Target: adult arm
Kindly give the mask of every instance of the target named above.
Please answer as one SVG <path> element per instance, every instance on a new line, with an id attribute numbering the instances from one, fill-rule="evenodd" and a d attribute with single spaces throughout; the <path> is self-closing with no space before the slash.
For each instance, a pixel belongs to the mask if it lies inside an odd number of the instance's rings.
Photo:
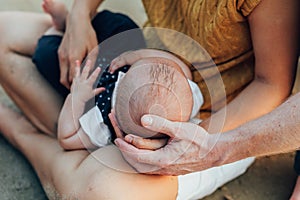
<path id="1" fill-rule="evenodd" d="M 299 1 L 295 0 L 282 1 L 280 0 L 264 0 L 253 11 L 248 18 L 250 26 L 252 40 L 255 59 L 255 78 L 232 102 L 227 105 L 226 110 L 224 109 L 214 115 L 213 120 L 209 119 L 200 125 L 207 129 L 210 122 L 212 127 L 214 127 L 214 122 L 219 122 L 222 118 L 225 111 L 226 117 L 223 131 L 229 130 L 269 112 L 282 103 L 290 94 L 293 85 L 297 63 L 299 46 L 299 30 L 298 32 L 300 6 Z M 212 133 L 216 131 L 212 129 L 208 131 Z"/>
<path id="2" fill-rule="evenodd" d="M 225 132 L 221 134 L 209 134 L 201 127 L 190 123 L 172 122 L 157 116 L 143 116 L 142 123 L 148 128 L 168 134 L 173 139 L 168 145 L 155 151 L 142 150 L 130 145 L 123 140 L 117 138 L 116 143 L 123 153 L 124 156 L 128 162 L 141 172 L 153 174 L 158 174 L 179 175 L 201 170 L 229 163 L 245 158 L 255 156 L 255 157 L 275 154 L 287 152 L 294 150 L 300 147 L 300 93 L 298 93 L 269 114 L 247 123 L 233 130 Z M 178 152 L 185 152 L 182 156 Z"/>
<path id="3" fill-rule="evenodd" d="M 227 131 L 233 129 L 246 122 L 254 119 L 269 112 L 285 100 L 290 93 L 293 84 L 296 64 L 298 56 L 298 48 L 299 43 L 298 39 L 299 9 L 299 1 L 295 0 L 289 0 L 288 3 L 280 0 L 263 0 L 251 14 L 249 18 L 255 57 L 255 79 L 243 92 L 224 109 L 213 115 L 213 120 L 206 120 L 200 125 L 207 129 L 210 125 L 209 133 L 215 133 L 221 131 L 213 127 L 220 127 L 218 123 L 222 120 L 224 111 L 226 111 L 226 120 L 222 131 Z M 192 125 L 180 125 L 180 129 L 178 129 L 178 123 L 168 123 L 167 134 L 175 138 L 176 131 L 180 130 L 182 135 L 186 134 L 187 136 L 177 137 L 176 142 L 171 142 L 161 150 L 154 151 L 150 154 L 143 154 L 143 159 L 140 157 L 142 150 L 138 150 L 134 147 L 119 139 L 117 141 L 124 156 L 137 170 L 143 171 L 144 164 L 161 167 L 162 160 L 164 170 L 156 170 L 155 173 L 160 174 L 180 174 L 199 170 L 215 166 L 229 162 L 227 158 L 220 158 L 224 155 L 218 151 L 226 151 L 226 149 L 218 148 L 218 142 L 206 157 L 204 162 L 197 156 L 193 156 L 193 153 L 206 148 L 200 141 L 196 142 L 198 137 L 203 139 L 203 134 L 206 135 L 205 130 L 198 128 Z M 174 157 L 172 153 L 176 156 L 176 150 L 180 149 L 182 144 L 189 144 L 190 148 L 186 150 L 182 158 L 186 164 L 183 163 L 176 166 L 176 162 L 172 162 Z M 236 155 L 232 154 L 231 161 L 237 160 L 251 155 Z M 205 136 L 208 141 L 216 141 L 215 135 Z M 163 126 L 161 129 L 166 129 L 166 124 L 159 123 Z M 265 150 L 266 154 L 270 153 L 267 149 L 261 149 L 261 151 Z M 235 146 L 236 152 L 242 149 Z M 188 134 L 186 133 L 190 132 L 195 133 L 196 130 L 197 134 Z M 127 152 L 134 149 L 134 153 Z M 249 137 L 245 134 L 244 138 Z M 232 147 L 230 144 L 227 148 Z M 165 152 L 164 156 L 161 151 Z M 193 126 L 195 131 L 191 129 Z M 130 138 L 126 141 L 130 142 Z M 241 148 L 249 148 L 243 146 Z M 158 127 L 152 129 L 158 129 Z"/>
<path id="4" fill-rule="evenodd" d="M 72 8 L 68 16 L 67 16 L 65 33 L 61 44 L 58 51 L 59 56 L 60 68 L 60 81 L 65 87 L 69 88 L 74 75 L 75 61 L 79 60 L 81 63 L 85 56 L 87 56 L 93 49 L 93 55 L 97 55 L 96 49 L 94 49 L 98 44 L 96 34 L 91 24 L 91 20 L 96 13 L 97 8 L 103 0 L 74 0 Z"/>

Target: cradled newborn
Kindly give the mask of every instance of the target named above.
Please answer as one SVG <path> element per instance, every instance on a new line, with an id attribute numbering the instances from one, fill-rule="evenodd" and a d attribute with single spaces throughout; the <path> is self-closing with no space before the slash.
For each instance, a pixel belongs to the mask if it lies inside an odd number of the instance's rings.
<path id="1" fill-rule="evenodd" d="M 193 99 L 192 92 L 187 79 L 179 65 L 171 60 L 166 58 L 148 57 L 150 58 L 144 58 L 134 63 L 116 88 L 117 92 L 115 108 L 116 118 L 121 130 L 128 134 L 133 134 L 148 138 L 151 137 L 153 138 L 162 136 L 162 134 L 156 133 L 141 126 L 141 117 L 146 114 L 154 114 L 165 118 L 172 121 L 188 121 L 191 115 L 193 104 Z"/>

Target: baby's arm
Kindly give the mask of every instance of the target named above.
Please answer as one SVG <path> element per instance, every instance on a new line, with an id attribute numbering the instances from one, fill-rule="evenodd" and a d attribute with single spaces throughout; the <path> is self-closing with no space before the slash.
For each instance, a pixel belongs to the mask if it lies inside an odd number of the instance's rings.
<path id="1" fill-rule="evenodd" d="M 72 83 L 71 92 L 67 97 L 64 104 L 59 117 L 58 124 L 58 139 L 62 147 L 69 150 L 90 148 L 94 148 L 88 137 L 84 132 L 80 126 L 79 122 L 79 118 L 83 115 L 85 106 L 87 101 L 104 90 L 104 88 L 99 88 L 93 89 L 93 85 L 95 82 L 100 72 L 100 68 L 95 69 L 95 71 L 89 76 L 91 62 L 89 60 L 83 70 L 80 74 L 80 64 L 78 60 L 76 63 L 76 73 Z"/>
<path id="2" fill-rule="evenodd" d="M 162 58 L 166 58 L 171 60 L 177 63 L 180 67 L 187 78 L 192 79 L 192 76 L 189 67 L 182 61 L 177 57 L 170 53 L 165 51 L 153 49 L 141 49 L 139 50 L 133 51 L 129 51 L 124 53 L 112 60 L 109 70 L 112 74 L 114 72 L 118 69 L 126 65 L 131 65 L 143 58 L 157 57 Z"/>

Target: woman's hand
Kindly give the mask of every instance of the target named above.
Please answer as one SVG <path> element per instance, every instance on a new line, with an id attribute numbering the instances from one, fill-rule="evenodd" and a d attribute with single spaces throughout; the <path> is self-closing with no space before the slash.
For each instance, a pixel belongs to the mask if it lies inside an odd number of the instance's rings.
<path id="1" fill-rule="evenodd" d="M 72 12 L 68 15 L 67 21 L 66 30 L 61 44 L 58 51 L 60 66 L 60 81 L 65 87 L 70 88 L 71 83 L 75 73 L 75 67 L 73 64 L 77 59 L 81 63 L 85 57 L 89 54 L 89 59 L 94 63 L 96 59 L 97 53 L 97 48 L 98 43 L 97 39 L 96 34 L 91 24 L 90 17 L 83 15 L 78 15 L 78 13 Z M 88 53 L 93 52 L 90 54 Z"/>
<path id="2" fill-rule="evenodd" d="M 89 59 L 86 64 L 83 68 L 82 72 L 80 72 L 80 61 L 77 60 L 76 63 L 75 70 L 75 74 L 71 88 L 71 91 L 72 99 L 77 102 L 81 103 L 85 103 L 92 98 L 100 93 L 106 89 L 102 87 L 93 89 L 93 86 L 99 75 L 101 70 L 100 68 L 96 68 L 92 73 L 90 76 L 89 74 L 91 67 L 91 62 Z"/>
<path id="3" fill-rule="evenodd" d="M 185 174 L 205 169 L 223 164 L 224 157 L 220 156 L 225 152 L 221 151 L 216 144 L 219 138 L 220 134 L 209 134 L 201 127 L 195 124 L 183 122 L 173 122 L 157 116 L 149 115 L 142 116 L 142 122 L 145 127 L 154 131 L 164 133 L 170 136 L 170 139 L 167 145 L 154 151 L 149 150 L 139 149 L 127 142 L 127 140 L 123 138 L 118 138 L 114 141 L 121 151 L 125 159 L 139 172 L 149 174 L 172 175 L 178 175 Z"/>
<path id="4" fill-rule="evenodd" d="M 154 139 L 149 139 L 141 138 L 141 137 L 130 134 L 126 135 L 120 129 L 118 124 L 117 123 L 115 116 L 114 110 L 112 110 L 112 111 L 109 115 L 110 120 L 113 127 L 115 131 L 117 138 L 119 138 L 125 141 L 139 149 L 156 150 L 166 145 L 168 141 L 168 138 Z"/>

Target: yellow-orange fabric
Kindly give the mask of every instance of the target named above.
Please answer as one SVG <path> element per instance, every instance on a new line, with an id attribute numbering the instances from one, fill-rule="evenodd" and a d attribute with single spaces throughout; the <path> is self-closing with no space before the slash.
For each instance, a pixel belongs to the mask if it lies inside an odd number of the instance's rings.
<path id="1" fill-rule="evenodd" d="M 190 37 L 202 46 L 206 50 L 217 66 L 222 76 L 225 86 L 226 93 L 229 100 L 234 96 L 252 80 L 254 72 L 253 65 L 253 51 L 250 31 L 247 17 L 260 2 L 262 0 L 158 0 L 143 0 L 144 5 L 149 19 L 148 26 L 166 28 L 178 31 Z M 199 74 L 197 70 L 192 69 L 194 82 L 197 82 L 203 93 L 205 102 L 203 110 L 211 110 L 210 94 L 204 81 L 213 80 L 214 76 L 208 68 L 197 67 L 202 72 Z M 162 42 L 166 47 L 171 49 L 174 43 L 179 44 L 170 39 L 161 37 Z M 186 55 L 182 51 L 190 51 L 182 49 L 180 55 Z M 192 56 L 190 52 L 186 52 L 187 55 Z M 213 94 L 218 96 L 218 91 Z M 221 94 L 219 99 L 221 102 Z"/>

